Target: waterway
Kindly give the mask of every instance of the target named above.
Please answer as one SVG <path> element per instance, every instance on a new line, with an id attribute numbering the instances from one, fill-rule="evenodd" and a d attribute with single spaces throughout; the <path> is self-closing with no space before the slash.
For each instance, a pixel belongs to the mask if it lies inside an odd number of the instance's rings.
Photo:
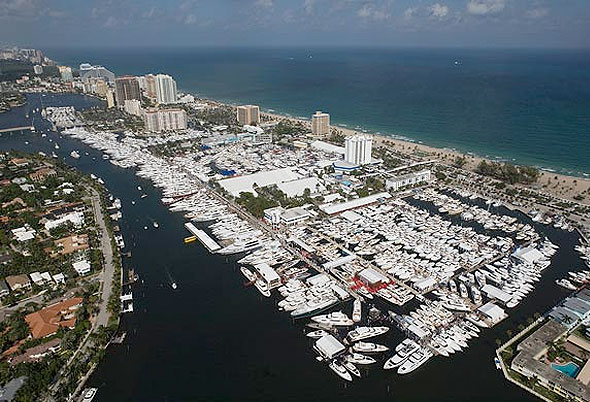
<path id="1" fill-rule="evenodd" d="M 561 246 L 552 266 L 546 270 L 535 291 L 519 306 L 510 312 L 510 317 L 472 342 L 466 351 L 450 358 L 435 358 L 416 372 L 403 376 L 376 368 L 363 371 L 363 378 L 351 384 L 344 383 L 323 364 L 316 361 L 310 340 L 304 335 L 301 322 L 294 323 L 288 315 L 277 310 L 276 299 L 265 299 L 253 288 L 245 288 L 242 276 L 232 259 L 211 255 L 197 242 L 187 245 L 182 240 L 188 234 L 183 226 L 183 216 L 168 211 L 160 201 L 160 194 L 148 181 L 136 177 L 132 171 L 119 168 L 102 159 L 100 153 L 75 140 L 50 132 L 47 122 L 35 119 L 36 133 L 23 132 L 0 135 L 0 150 L 14 149 L 29 152 L 56 153 L 60 159 L 88 174 L 92 173 L 104 179 L 110 192 L 122 201 L 123 220 L 119 223 L 132 258 L 127 261 L 139 273 L 141 280 L 133 289 L 135 313 L 122 317 L 121 330 L 129 332 L 123 344 L 110 346 L 105 357 L 87 384 L 100 388 L 95 402 L 143 401 L 327 401 L 534 401 L 533 397 L 504 379 L 492 362 L 497 339 L 507 340 L 506 330 L 514 330 L 536 312 L 542 313 L 569 293 L 555 284 L 553 280 L 582 263 L 572 249 L 578 238 L 575 234 L 537 225 L 539 231 Z M 0 116 L 0 127 L 24 125 L 26 113 L 39 106 L 40 95 L 33 95 L 27 105 Z M 43 96 L 44 105 L 71 104 L 79 108 L 95 105 L 98 100 L 78 95 Z M 402 339 L 400 332 L 393 328 L 381 342 L 393 345 Z M 69 155 L 72 150 L 78 150 L 82 158 L 73 160 Z M 171 280 L 179 284 L 176 291 L 170 287 Z M 153 220 L 159 223 L 158 230 L 152 227 Z M 350 314 L 349 303 L 342 307 Z M 149 196 L 140 199 L 142 192 Z"/>

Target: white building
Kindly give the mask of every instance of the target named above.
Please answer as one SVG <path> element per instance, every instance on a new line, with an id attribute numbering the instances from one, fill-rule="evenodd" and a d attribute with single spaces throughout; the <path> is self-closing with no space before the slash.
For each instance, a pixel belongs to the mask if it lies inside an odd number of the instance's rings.
<path id="1" fill-rule="evenodd" d="M 110 83 L 114 83 L 115 79 L 115 75 L 110 71 L 104 67 L 98 65 L 94 66 L 87 63 L 82 63 L 84 64 L 80 64 L 79 71 L 80 77 L 82 81 L 87 82 L 91 77 L 98 78 L 103 78 Z"/>
<path id="2" fill-rule="evenodd" d="M 70 82 L 73 81 L 73 76 L 71 68 L 66 66 L 59 66 L 59 69 L 62 81 L 66 82 Z"/>
<path id="3" fill-rule="evenodd" d="M 34 72 L 36 75 L 40 75 L 43 74 L 43 67 L 40 65 L 34 65 Z"/>
<path id="4" fill-rule="evenodd" d="M 313 136 L 320 137 L 329 135 L 330 131 L 330 116 L 328 113 L 324 113 L 320 111 L 316 111 L 316 113 L 312 117 L 311 127 Z"/>
<path id="5" fill-rule="evenodd" d="M 138 100 L 133 99 L 131 100 L 125 100 L 124 109 L 126 113 L 137 116 L 141 116 L 143 111 L 141 107 L 141 102 Z"/>
<path id="6" fill-rule="evenodd" d="M 260 115 L 259 106 L 255 105 L 241 105 L 243 106 L 238 106 L 236 112 L 237 116 L 236 116 L 238 123 L 242 125 L 246 125 L 259 124 L 260 122 Z"/>
<path id="7" fill-rule="evenodd" d="M 154 79 L 155 83 L 155 94 L 157 102 L 162 104 L 177 103 L 177 87 L 176 82 L 171 76 L 163 74 L 157 74 Z"/>
<path id="8" fill-rule="evenodd" d="M 84 213 L 75 211 L 65 214 L 54 220 L 48 220 L 44 225 L 46 230 L 50 230 L 58 227 L 67 223 L 70 223 L 74 225 L 74 227 L 78 228 L 82 226 L 84 222 Z"/>
<path id="9" fill-rule="evenodd" d="M 187 117 L 184 109 L 176 108 L 172 109 L 149 109 L 144 112 L 144 120 L 145 126 L 148 131 L 157 132 L 179 130 L 183 130 L 187 128 Z"/>
<path id="10" fill-rule="evenodd" d="M 72 265 L 74 269 L 78 274 L 79 276 L 83 276 L 89 274 L 91 270 L 91 266 L 89 262 L 85 260 L 81 260 L 81 261 L 74 262 Z"/>
<path id="11" fill-rule="evenodd" d="M 386 180 L 386 189 L 396 191 L 404 187 L 429 182 L 431 179 L 431 174 L 430 170 L 423 170 L 418 172 L 394 177 Z"/>
<path id="12" fill-rule="evenodd" d="M 345 142 L 345 161 L 355 165 L 359 165 L 370 164 L 372 160 L 372 136 L 362 135 L 354 135 L 346 137 Z"/>
<path id="13" fill-rule="evenodd" d="M 23 242 L 31 240 L 35 238 L 36 232 L 34 229 L 26 227 L 19 227 L 21 228 L 13 229 L 12 232 L 13 236 L 17 239 L 18 242 Z"/>

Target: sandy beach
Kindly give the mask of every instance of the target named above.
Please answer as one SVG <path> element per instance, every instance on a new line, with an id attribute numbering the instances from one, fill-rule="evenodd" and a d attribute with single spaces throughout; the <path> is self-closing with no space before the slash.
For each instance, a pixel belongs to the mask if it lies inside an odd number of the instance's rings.
<path id="1" fill-rule="evenodd" d="M 420 143 L 404 140 L 391 136 L 372 134 L 377 146 L 383 145 L 391 147 L 397 151 L 415 157 L 418 153 L 423 160 L 434 159 L 446 164 L 451 164 L 459 157 L 464 157 L 467 162 L 462 168 L 473 172 L 482 160 L 492 161 L 472 154 L 465 154 L 445 148 L 439 148 Z M 560 174 L 541 170 L 538 181 L 528 187 L 548 193 L 554 196 L 568 200 L 590 205 L 590 179 Z M 311 130 L 310 121 L 282 115 L 275 113 L 262 112 L 261 114 L 266 121 L 279 121 L 285 119 L 303 124 Z M 346 127 L 331 125 L 345 136 L 357 134 L 367 134 Z M 584 196 L 584 200 L 575 200 L 574 197 L 580 194 Z"/>

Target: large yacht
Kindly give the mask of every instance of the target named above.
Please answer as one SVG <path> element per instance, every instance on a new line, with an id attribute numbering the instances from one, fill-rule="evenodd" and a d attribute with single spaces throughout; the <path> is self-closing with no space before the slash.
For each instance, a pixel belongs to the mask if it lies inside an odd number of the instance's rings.
<path id="1" fill-rule="evenodd" d="M 350 341 L 353 342 L 374 337 L 385 333 L 389 331 L 389 327 L 380 326 L 382 327 L 359 327 L 349 332 L 347 336 Z"/>
<path id="2" fill-rule="evenodd" d="M 344 313 L 340 311 L 334 312 L 328 314 L 316 316 L 311 318 L 311 320 L 317 323 L 326 325 L 335 326 L 350 326 L 354 324 L 353 320 L 352 320 Z"/>

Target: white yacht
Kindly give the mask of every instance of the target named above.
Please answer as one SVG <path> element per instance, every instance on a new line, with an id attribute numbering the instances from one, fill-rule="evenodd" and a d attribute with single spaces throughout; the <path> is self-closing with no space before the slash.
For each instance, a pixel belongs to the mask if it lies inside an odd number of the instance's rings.
<path id="1" fill-rule="evenodd" d="M 354 324 L 353 320 L 352 320 L 344 313 L 340 311 L 334 312 L 328 314 L 316 316 L 311 318 L 311 320 L 317 323 L 326 325 L 335 326 L 350 326 Z"/>
<path id="2" fill-rule="evenodd" d="M 388 351 L 389 349 L 387 346 L 370 342 L 365 342 L 359 341 L 352 346 L 353 351 L 361 353 L 379 353 Z"/>
<path id="3" fill-rule="evenodd" d="M 291 314 L 292 317 L 300 317 L 324 310 L 328 308 L 338 302 L 337 298 L 329 297 L 331 298 L 317 299 L 308 301 L 298 308 L 292 311 Z"/>
<path id="4" fill-rule="evenodd" d="M 352 381 L 352 377 L 348 370 L 346 368 L 335 361 L 333 361 L 329 363 L 330 370 L 331 368 L 336 374 L 342 378 L 347 381 Z"/>
<path id="5" fill-rule="evenodd" d="M 96 388 L 87 388 L 83 393 L 81 402 L 91 402 L 95 397 L 97 393 L 98 389 Z"/>
<path id="6" fill-rule="evenodd" d="M 406 339 L 396 347 L 396 354 L 391 357 L 386 361 L 384 365 L 384 369 L 391 369 L 399 366 L 405 362 L 409 357 L 411 355 L 419 349 L 419 345 L 412 340 Z"/>
<path id="7" fill-rule="evenodd" d="M 428 361 L 432 357 L 432 353 L 428 350 L 424 349 L 420 349 L 409 356 L 409 358 L 399 367 L 397 371 L 400 375 L 409 373 L 415 370 Z"/>
<path id="8" fill-rule="evenodd" d="M 361 377 L 360 371 L 358 369 L 352 362 L 348 361 L 344 361 L 342 364 L 348 371 L 354 375 L 359 378 Z"/>
<path id="9" fill-rule="evenodd" d="M 321 330 L 318 330 L 312 331 L 306 334 L 306 336 L 314 339 L 318 339 L 329 334 L 324 330 L 319 329 Z"/>
<path id="10" fill-rule="evenodd" d="M 362 317 L 362 304 L 360 300 L 359 299 L 355 299 L 353 303 L 353 309 L 352 320 L 356 323 L 360 322 L 360 321 Z"/>
<path id="11" fill-rule="evenodd" d="M 383 334 L 389 331 L 388 327 L 381 326 L 379 327 L 359 327 L 349 332 L 347 336 L 350 341 L 353 342 L 378 336 Z"/>
<path id="12" fill-rule="evenodd" d="M 352 354 L 346 356 L 346 359 L 351 362 L 355 364 L 367 365 L 375 363 L 376 361 L 374 358 L 357 353 L 350 353 Z"/>
<path id="13" fill-rule="evenodd" d="M 79 153 L 78 152 L 74 150 L 74 152 L 73 150 L 70 154 L 70 156 L 76 159 L 79 159 L 80 157 Z"/>

